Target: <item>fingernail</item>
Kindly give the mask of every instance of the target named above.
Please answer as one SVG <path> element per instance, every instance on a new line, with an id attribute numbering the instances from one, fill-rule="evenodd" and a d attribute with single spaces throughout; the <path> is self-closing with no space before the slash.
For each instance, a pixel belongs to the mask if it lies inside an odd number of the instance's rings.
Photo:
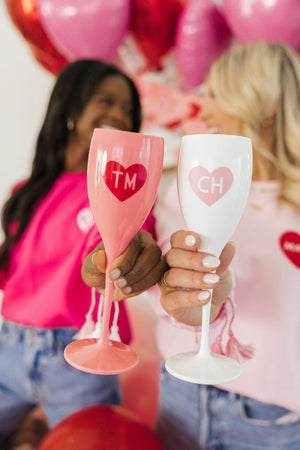
<path id="1" fill-rule="evenodd" d="M 209 292 L 207 291 L 201 291 L 198 296 L 198 299 L 201 301 L 208 299 L 210 296 Z"/>
<path id="2" fill-rule="evenodd" d="M 100 251 L 93 253 L 92 258 L 92 262 L 95 266 L 102 265 L 104 262 L 104 250 L 100 250 Z"/>
<path id="3" fill-rule="evenodd" d="M 123 277 L 118 278 L 115 282 L 115 286 L 120 289 L 124 288 L 127 284 L 127 282 L 125 278 Z"/>
<path id="4" fill-rule="evenodd" d="M 121 273 L 120 268 L 119 270 L 118 268 L 113 270 L 109 273 L 109 277 L 111 281 L 113 281 L 120 277 Z"/>
<path id="5" fill-rule="evenodd" d="M 237 247 L 236 243 L 234 241 L 230 241 L 230 243 L 235 249 Z"/>
<path id="6" fill-rule="evenodd" d="M 123 290 L 122 288 L 122 292 L 126 295 L 130 294 L 132 292 L 132 288 L 129 286 L 125 287 Z"/>
<path id="7" fill-rule="evenodd" d="M 216 274 L 206 274 L 203 278 L 203 282 L 207 284 L 214 284 L 218 282 L 219 280 L 219 276 Z"/>
<path id="8" fill-rule="evenodd" d="M 186 235 L 185 241 L 185 245 L 189 246 L 190 247 L 194 246 L 196 242 L 196 238 L 192 235 L 188 235 L 187 237 Z"/>
<path id="9" fill-rule="evenodd" d="M 220 265 L 220 261 L 219 258 L 212 256 L 207 256 L 203 258 L 202 262 L 203 266 L 207 267 L 208 268 L 215 268 L 219 266 Z"/>

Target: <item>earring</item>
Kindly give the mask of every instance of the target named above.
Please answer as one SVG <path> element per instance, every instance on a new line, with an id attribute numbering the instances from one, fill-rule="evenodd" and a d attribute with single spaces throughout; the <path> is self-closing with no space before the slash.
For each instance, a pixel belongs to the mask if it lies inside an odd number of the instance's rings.
<path id="1" fill-rule="evenodd" d="M 273 117 L 266 117 L 266 118 L 262 120 L 261 125 L 264 128 L 266 128 L 272 125 L 273 121 Z"/>
<path id="2" fill-rule="evenodd" d="M 68 118 L 67 123 L 67 129 L 70 131 L 74 130 L 75 126 L 75 122 L 74 119 L 70 118 Z"/>

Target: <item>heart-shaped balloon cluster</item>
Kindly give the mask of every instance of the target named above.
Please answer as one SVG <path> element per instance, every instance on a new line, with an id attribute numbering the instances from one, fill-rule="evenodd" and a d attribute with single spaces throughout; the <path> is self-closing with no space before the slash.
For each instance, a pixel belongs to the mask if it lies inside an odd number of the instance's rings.
<path id="1" fill-rule="evenodd" d="M 54 74 L 58 73 L 67 62 L 82 58 L 92 58 L 115 62 L 127 38 L 132 38 L 135 44 L 134 53 L 139 52 L 144 63 L 143 70 L 157 69 L 161 66 L 163 57 L 174 50 L 176 69 L 184 85 L 191 88 L 202 83 L 210 65 L 231 43 L 233 39 L 245 43 L 259 40 L 284 42 L 296 50 L 300 50 L 300 0 L 294 0 L 235 0 L 10 0 L 5 0 L 10 17 L 28 43 L 37 61 Z M 126 58 L 131 57 L 128 51 Z"/>

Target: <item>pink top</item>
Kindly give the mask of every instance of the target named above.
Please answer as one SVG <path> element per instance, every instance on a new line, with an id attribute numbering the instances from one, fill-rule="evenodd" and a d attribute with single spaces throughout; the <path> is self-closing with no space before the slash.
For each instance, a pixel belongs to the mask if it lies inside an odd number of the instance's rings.
<path id="1" fill-rule="evenodd" d="M 81 277 L 81 266 L 83 258 L 100 242 L 101 238 L 95 226 L 89 204 L 87 193 L 86 173 L 75 173 L 65 172 L 56 181 L 47 196 L 41 201 L 32 218 L 29 226 L 13 250 L 7 272 L 1 274 L 1 287 L 4 291 L 2 313 L 5 320 L 21 324 L 39 328 L 74 327 L 78 329 L 82 326 L 91 301 L 91 290 L 83 281 Z M 119 302 L 120 309 L 119 324 L 121 340 L 126 343 L 130 338 L 130 331 L 124 302 Z M 154 219 L 151 213 L 142 228 L 153 233 L 154 225 Z"/>
<path id="2" fill-rule="evenodd" d="M 219 387 L 234 392 L 249 396 L 261 401 L 280 405 L 300 414 L 300 385 L 299 381 L 300 363 L 300 212 L 277 201 L 280 187 L 277 182 L 253 182 L 248 204 L 232 240 L 236 242 L 237 249 L 233 264 L 235 283 L 234 293 L 236 305 L 235 317 L 232 328 L 236 337 L 240 342 L 254 345 L 254 357 L 243 364 L 243 373 L 239 379 Z M 158 327 L 158 343 L 163 357 L 182 351 L 198 350 L 197 329 L 176 323 L 162 312 Z M 179 229 L 187 229 L 179 208 L 176 182 L 173 182 L 165 193 L 157 217 L 157 235 L 165 253 L 167 249 L 170 234 Z M 218 332 L 220 317 L 211 326 L 213 340 Z"/>

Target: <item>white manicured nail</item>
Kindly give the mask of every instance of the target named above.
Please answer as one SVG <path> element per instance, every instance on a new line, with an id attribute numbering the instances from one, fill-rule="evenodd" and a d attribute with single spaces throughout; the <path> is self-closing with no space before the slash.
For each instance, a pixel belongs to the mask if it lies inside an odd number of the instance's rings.
<path id="1" fill-rule="evenodd" d="M 201 291 L 198 296 L 198 298 L 200 301 L 208 299 L 210 295 L 208 291 Z"/>
<path id="2" fill-rule="evenodd" d="M 214 284 L 218 282 L 219 280 L 219 276 L 216 274 L 206 274 L 203 278 L 203 282 L 207 284 Z"/>
<path id="3" fill-rule="evenodd" d="M 209 256 L 211 255 L 204 257 L 202 261 L 203 266 L 207 267 L 208 268 L 215 268 L 219 266 L 220 264 L 220 259 L 214 256 Z"/>
<path id="4" fill-rule="evenodd" d="M 192 235 L 187 235 L 189 236 L 186 236 L 185 240 L 185 244 L 190 247 L 194 246 L 196 242 L 196 238 Z"/>

